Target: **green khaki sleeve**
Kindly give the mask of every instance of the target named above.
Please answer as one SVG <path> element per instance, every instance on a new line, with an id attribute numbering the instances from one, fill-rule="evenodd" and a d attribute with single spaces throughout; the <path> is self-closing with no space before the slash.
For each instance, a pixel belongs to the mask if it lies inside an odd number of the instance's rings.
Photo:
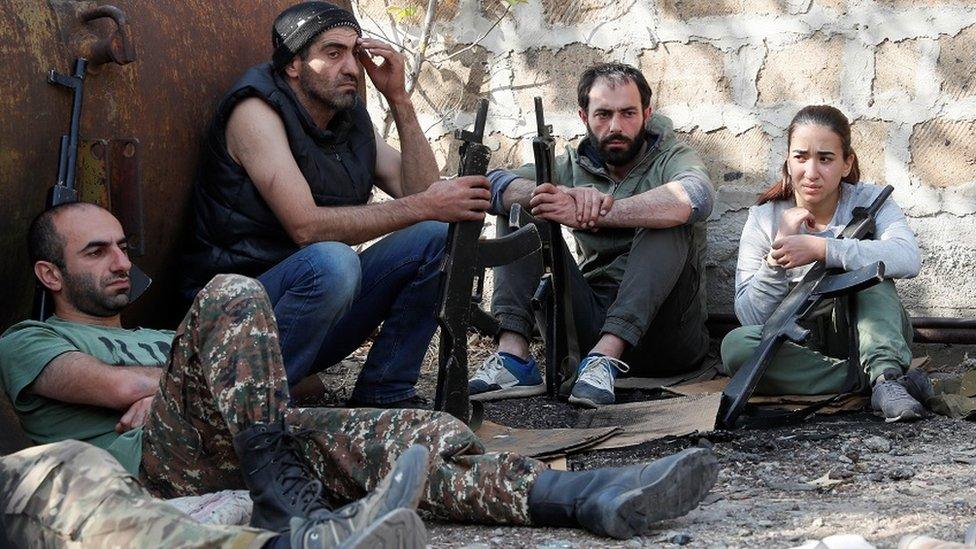
<path id="1" fill-rule="evenodd" d="M 47 324 L 39 322 L 29 321 L 19 323 L 8 330 L 0 339 L 0 383 L 16 409 L 26 412 L 31 408 L 28 395 L 23 394 L 25 388 L 31 385 L 51 360 L 64 353 L 78 350 L 75 346 Z"/>
<path id="2" fill-rule="evenodd" d="M 678 143 L 672 150 L 663 168 L 663 182 L 668 182 L 677 180 L 679 175 L 690 173 L 696 173 L 706 181 L 710 180 L 708 174 L 703 162 L 697 152 L 691 147 L 682 143 Z"/>

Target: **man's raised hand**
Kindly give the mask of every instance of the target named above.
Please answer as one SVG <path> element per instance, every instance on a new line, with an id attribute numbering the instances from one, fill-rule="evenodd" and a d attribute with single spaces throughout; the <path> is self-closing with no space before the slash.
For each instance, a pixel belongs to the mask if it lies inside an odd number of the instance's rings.
<path id="1" fill-rule="evenodd" d="M 368 38 L 360 38 L 357 42 L 357 48 L 358 58 L 377 90 L 391 103 L 406 99 L 405 80 L 405 63 L 403 55 L 395 50 L 391 45 L 379 40 Z M 373 59 L 374 55 L 380 57 L 383 61 L 378 65 Z"/>
<path id="2" fill-rule="evenodd" d="M 452 179 L 435 181 L 424 192 L 417 196 L 422 199 L 425 209 L 425 218 L 444 222 L 475 221 L 484 219 L 486 210 L 490 207 L 491 194 L 488 180 L 483 176 L 465 176 Z"/>

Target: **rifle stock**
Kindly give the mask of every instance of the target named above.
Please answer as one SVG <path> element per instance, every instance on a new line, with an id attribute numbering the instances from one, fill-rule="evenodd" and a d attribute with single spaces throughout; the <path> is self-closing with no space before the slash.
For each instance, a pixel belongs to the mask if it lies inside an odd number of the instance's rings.
<path id="1" fill-rule="evenodd" d="M 446 411 L 471 426 L 480 423 L 481 406 L 478 402 L 473 409 L 468 389 L 467 332 L 471 326 L 485 334 L 496 335 L 498 322 L 480 307 L 482 296 L 485 269 L 509 263 L 537 251 L 540 247 L 538 232 L 534 227 L 527 227 L 501 238 L 481 239 L 484 220 L 452 223 L 449 228 L 442 273 L 437 319 L 440 327 L 438 377 L 434 409 Z M 482 98 L 479 104 L 473 132 L 457 131 L 455 137 L 461 141 L 459 175 L 485 175 L 490 158 L 490 149 L 482 143 L 487 116 L 488 102 Z"/>

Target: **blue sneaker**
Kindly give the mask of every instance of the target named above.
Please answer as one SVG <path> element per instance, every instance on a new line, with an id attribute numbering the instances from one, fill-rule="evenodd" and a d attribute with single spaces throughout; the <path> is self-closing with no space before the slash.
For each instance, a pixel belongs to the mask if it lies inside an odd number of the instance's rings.
<path id="1" fill-rule="evenodd" d="M 613 388 L 617 370 L 623 373 L 629 372 L 629 365 L 618 359 L 601 355 L 588 355 L 579 363 L 577 379 L 568 402 L 590 408 L 596 408 L 602 405 L 612 404 L 616 401 Z"/>
<path id="2" fill-rule="evenodd" d="M 484 362 L 469 381 L 469 392 L 471 400 L 486 401 L 517 397 L 525 397 L 544 394 L 546 390 L 535 360 L 531 356 L 526 364 L 510 353 L 493 353 Z"/>

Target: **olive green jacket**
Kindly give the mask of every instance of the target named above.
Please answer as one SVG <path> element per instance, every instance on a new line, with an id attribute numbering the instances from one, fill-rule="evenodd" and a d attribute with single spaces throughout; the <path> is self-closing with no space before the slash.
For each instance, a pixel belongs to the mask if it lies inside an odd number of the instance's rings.
<path id="1" fill-rule="evenodd" d="M 611 177 L 588 140 L 584 139 L 576 149 L 567 145 L 564 153 L 556 157 L 553 169 L 553 183 L 569 187 L 591 187 L 613 196 L 615 200 L 631 197 L 670 182 L 693 179 L 697 184 L 694 189 L 686 185 L 695 210 L 689 222 L 693 224 L 693 261 L 700 273 L 704 274 L 705 226 L 704 220 L 710 213 L 713 193 L 704 164 L 694 149 L 676 139 L 671 119 L 655 113 L 646 125 L 648 144 L 646 151 L 624 179 L 618 182 Z M 611 282 L 619 284 L 622 280 L 630 248 L 636 229 L 601 229 L 596 232 L 578 229 L 572 231 L 576 241 L 581 271 L 589 282 Z M 535 179 L 535 164 L 529 164 L 513 171 L 516 176 L 530 179 Z"/>

